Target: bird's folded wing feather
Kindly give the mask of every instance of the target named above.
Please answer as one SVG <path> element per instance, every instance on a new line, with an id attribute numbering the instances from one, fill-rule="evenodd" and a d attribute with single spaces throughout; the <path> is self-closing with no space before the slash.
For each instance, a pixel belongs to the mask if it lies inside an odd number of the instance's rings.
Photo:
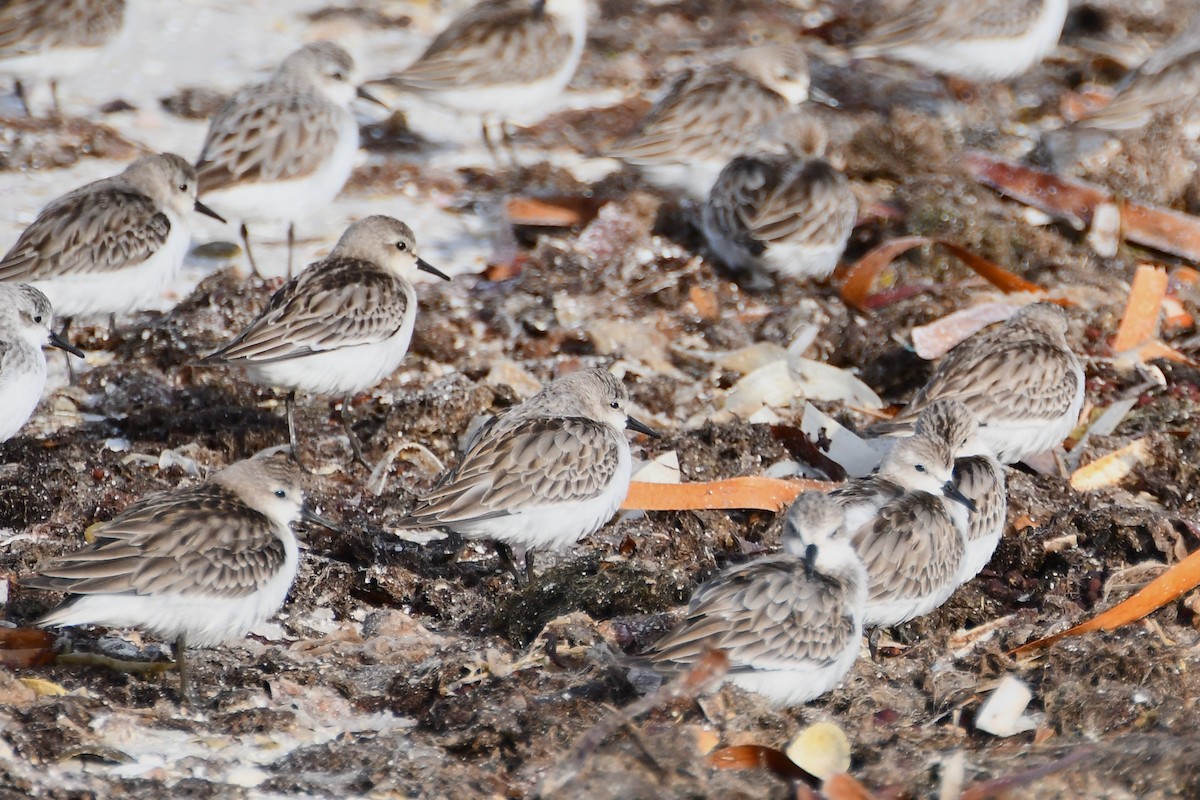
<path id="1" fill-rule="evenodd" d="M 946 585 L 956 575 L 963 553 L 962 535 L 954 529 L 954 524 L 938 498 L 923 492 L 912 492 L 880 509 L 872 521 L 852 533 L 852 543 L 864 563 L 869 577 L 868 602 L 921 597 L 931 594 L 936 587 Z"/>
<path id="2" fill-rule="evenodd" d="M 165 245 L 171 230 L 171 222 L 165 214 L 159 212 L 151 198 L 124 187 L 113 186 L 70 193 L 49 205 L 24 232 L 0 263 L 0 281 L 31 281 L 63 276 L 104 273 L 135 266 L 150 258 Z"/>
<path id="3" fill-rule="evenodd" d="M 114 519 L 95 527 L 96 542 L 82 551 L 60 557 L 43 569 L 38 577 L 21 581 L 26 586 L 82 594 L 130 593 L 135 594 L 203 594 L 231 598 L 244 597 L 256 591 L 274 575 L 285 560 L 285 548 L 267 516 L 248 508 L 224 488 L 208 484 L 181 493 L 153 498 L 133 506 Z"/>
<path id="4" fill-rule="evenodd" d="M 759 202 L 753 206 L 743 206 L 748 212 L 752 207 L 755 212 L 745 217 L 745 225 L 757 241 L 771 243 L 794 238 L 815 243 L 838 236 L 853 221 L 856 214 L 856 204 L 851 194 L 830 189 L 844 182 L 839 174 L 823 162 L 810 161 L 798 165 Z"/>
<path id="5" fill-rule="evenodd" d="M 726 651 L 732 673 L 747 669 L 787 669 L 806 662 L 816 666 L 835 660 L 855 635 L 852 611 L 846 604 L 847 588 L 835 578 L 819 575 L 806 579 L 802 561 L 785 555 L 756 560 L 720 574 L 696 591 L 684 621 L 642 656 L 657 665 L 694 663 L 709 649 Z"/>
<path id="6" fill-rule="evenodd" d="M 389 82 L 427 91 L 527 82 L 549 77 L 558 70 L 571 51 L 573 43 L 571 35 L 556 16 L 539 12 L 530 4 L 485 4 L 476 7 L 459 18 L 436 38 L 417 61 Z"/>
<path id="7" fill-rule="evenodd" d="M 684 162 L 697 155 L 723 152 L 732 157 L 744 151 L 750 143 L 748 136 L 758 136 L 761 128 L 787 109 L 786 99 L 726 65 L 681 76 L 662 100 L 658 102 L 635 131 L 615 144 L 609 155 L 636 163 L 640 160 L 668 160 Z"/>
<path id="8" fill-rule="evenodd" d="M 611 428 L 604 424 L 580 417 L 528 419 L 513 425 L 497 424 L 469 450 L 451 476 L 420 501 L 403 524 L 435 525 L 458 521 L 499 517 L 532 507 L 546 507 L 590 500 L 605 492 L 617 469 L 619 445 Z"/>
<path id="9" fill-rule="evenodd" d="M 399 279 L 390 273 L 354 259 L 328 259 L 308 268 L 279 289 L 272 298 L 263 314 L 236 338 L 205 360 L 213 363 L 234 362 L 268 363 L 351 347 L 380 343 L 394 335 L 404 323 L 408 309 L 408 297 Z"/>
<path id="10" fill-rule="evenodd" d="M 1061 416 L 1068 408 L 1078 389 L 1078 378 L 1073 364 L 1058 347 L 1050 343 L 1022 340 L 996 346 L 981 346 L 952 351 L 911 403 L 897 415 L 897 420 L 914 418 L 932 402 L 942 399 L 959 399 L 986 424 L 1010 418 L 1051 420 Z"/>
<path id="11" fill-rule="evenodd" d="M 327 100 L 281 86 L 267 91 L 256 87 L 239 92 L 225 104 L 212 121 L 197 166 L 201 194 L 243 183 L 284 181 L 303 178 L 313 173 L 326 162 L 337 146 L 339 131 L 336 116 L 341 111 Z"/>

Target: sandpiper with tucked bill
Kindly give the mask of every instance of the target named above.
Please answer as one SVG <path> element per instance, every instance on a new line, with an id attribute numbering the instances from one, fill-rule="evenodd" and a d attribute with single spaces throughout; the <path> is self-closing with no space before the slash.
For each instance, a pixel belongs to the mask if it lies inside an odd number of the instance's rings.
<path id="1" fill-rule="evenodd" d="M 974 80 L 1005 80 L 1017 77 L 1038 63 L 1056 47 L 1067 17 L 1069 0 L 975 0 L 971 2 L 956 0 L 916 0 L 896 16 L 883 22 L 852 47 L 853 54 L 858 58 L 887 57 L 909 62 L 931 71 Z"/>
<path id="2" fill-rule="evenodd" d="M 416 61 L 402 71 L 367 83 L 394 92 L 414 92 L 444 106 L 463 112 L 480 115 L 484 142 L 495 155 L 487 124 L 491 118 L 499 120 L 502 134 L 507 142 L 506 117 L 511 114 L 544 107 L 564 90 L 578 67 L 587 36 L 587 0 L 484 0 L 451 21 Z"/>
<path id="3" fill-rule="evenodd" d="M 690 668 L 710 650 L 722 650 L 730 661 L 726 680 L 742 688 L 762 695 L 775 706 L 785 707 L 803 704 L 826 693 L 845 677 L 857 659 L 860 648 L 868 577 L 862 561 L 851 545 L 841 506 L 820 491 L 801 494 L 787 511 L 782 538 L 783 553 L 766 556 L 723 570 L 695 591 L 683 621 L 633 661 L 669 674 Z"/>
<path id="4" fill-rule="evenodd" d="M 876 435 L 904 435 L 911 431 L 921 413 L 936 400 L 953 399 L 963 403 L 979 421 L 979 435 L 986 448 L 1007 465 L 1058 446 L 1075 428 L 1084 402 L 1085 382 L 1082 364 L 1067 342 L 1068 318 L 1062 308 L 1051 303 L 1040 302 L 1023 307 L 1001 324 L 979 331 L 949 352 L 938 365 L 930 379 L 892 420 L 873 425 L 867 432 Z"/>
<path id="5" fill-rule="evenodd" d="M 810 81 L 807 55 L 797 45 L 771 44 L 743 49 L 727 61 L 701 69 L 684 71 L 632 132 L 614 144 L 607 154 L 635 166 L 652 184 L 669 191 L 682 191 L 697 201 L 707 197 L 721 170 L 736 156 L 755 150 L 767 126 L 809 97 Z"/>

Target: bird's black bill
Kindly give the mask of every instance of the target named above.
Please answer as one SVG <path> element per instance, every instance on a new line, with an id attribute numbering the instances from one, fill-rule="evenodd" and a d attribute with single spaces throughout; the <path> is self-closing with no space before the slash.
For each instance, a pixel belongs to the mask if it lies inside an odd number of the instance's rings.
<path id="1" fill-rule="evenodd" d="M 804 565 L 806 578 L 812 578 L 819 547 L 815 544 L 808 544 L 805 550 L 804 561 Z"/>
<path id="2" fill-rule="evenodd" d="M 48 338 L 48 343 L 52 346 L 63 350 L 80 358 L 85 358 L 85 353 L 80 349 L 65 339 L 58 333 L 54 332 L 50 332 Z"/>
<path id="3" fill-rule="evenodd" d="M 194 209 L 198 212 L 217 220 L 222 223 L 227 223 L 226 219 L 197 199 L 194 204 Z"/>
<path id="4" fill-rule="evenodd" d="M 390 106 L 389 106 L 377 97 L 361 86 L 357 88 L 356 93 L 357 97 L 386 109 L 390 110 Z"/>
<path id="5" fill-rule="evenodd" d="M 304 505 L 301 510 L 301 518 L 306 521 L 318 524 L 328 529 L 337 533 L 343 533 L 342 529 L 329 520 L 322 516 L 317 514 Z"/>
<path id="6" fill-rule="evenodd" d="M 432 274 L 447 281 L 451 281 L 451 277 L 434 267 L 422 259 L 418 258 L 417 263 L 417 268 L 422 271 Z"/>
<path id="7" fill-rule="evenodd" d="M 662 438 L 661 434 L 643 423 L 627 415 L 626 420 L 626 427 L 631 430 L 648 435 L 653 438 L 658 439 Z"/>
<path id="8" fill-rule="evenodd" d="M 840 103 L 838 99 L 819 89 L 814 87 L 810 87 L 809 94 L 809 98 L 814 101 L 832 108 L 836 108 L 840 107 Z"/>
<path id="9" fill-rule="evenodd" d="M 958 488 L 948 481 L 943 488 L 943 494 L 948 498 L 960 503 L 966 507 L 972 512 L 977 512 L 977 507 L 975 502 L 962 493 Z"/>

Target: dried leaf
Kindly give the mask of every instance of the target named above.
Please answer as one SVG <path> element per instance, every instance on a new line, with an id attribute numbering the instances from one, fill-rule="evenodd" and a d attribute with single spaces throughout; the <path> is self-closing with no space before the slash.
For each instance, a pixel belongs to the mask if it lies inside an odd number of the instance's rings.
<path id="1" fill-rule="evenodd" d="M 894 239 L 877 247 L 858 260 L 846 273 L 840 288 L 842 299 L 862 311 L 868 310 L 870 306 L 870 290 L 879 274 L 899 256 L 913 248 L 929 244 L 936 244 L 943 247 L 990 283 L 1005 292 L 1023 292 L 1042 293 L 1040 288 L 990 261 L 950 241 L 920 236 L 914 236 Z"/>
<path id="2" fill-rule="evenodd" d="M 0 627 L 0 666 L 12 668 L 44 665 L 54 661 L 55 655 L 53 649 L 54 637 L 43 630 L 32 628 L 14 628 Z"/>
<path id="3" fill-rule="evenodd" d="M 701 319 L 712 321 L 718 319 L 720 315 L 720 308 L 718 298 L 713 291 L 694 285 L 689 290 L 689 299 L 696 308 L 697 314 Z"/>
<path id="4" fill-rule="evenodd" d="M 1200 551 L 1197 551 L 1173 566 L 1125 601 L 1083 623 L 1064 631 L 1026 644 L 1014 650 L 1013 655 L 1027 654 L 1050 645 L 1061 639 L 1099 630 L 1112 630 L 1130 623 L 1135 622 L 1200 585 Z"/>
<path id="5" fill-rule="evenodd" d="M 1137 466 L 1150 463 L 1152 457 L 1147 436 L 1143 437 L 1076 470 L 1070 477 L 1071 487 L 1079 492 L 1091 491 L 1115 485 L 1125 478 Z"/>
<path id="6" fill-rule="evenodd" d="M 840 773 L 831 776 L 821 787 L 822 793 L 828 800 L 872 800 L 876 796 L 856 779 L 844 773 Z"/>
<path id="7" fill-rule="evenodd" d="M 738 745 L 719 749 L 708 756 L 708 765 L 715 769 L 730 770 L 766 769 L 778 777 L 790 781 L 801 781 L 815 786 L 820 781 L 795 764 L 782 750 L 758 745 Z"/>
<path id="8" fill-rule="evenodd" d="M 515 197 L 509 198 L 506 204 L 507 215 L 512 224 L 535 227 L 570 228 L 585 224 L 595 217 L 601 203 L 595 199 L 575 196 L 545 198 Z"/>
<path id="9" fill-rule="evenodd" d="M 802 492 L 811 490 L 826 491 L 838 485 L 830 482 L 803 479 L 785 480 L 757 477 L 740 477 L 720 481 L 671 484 L 632 482 L 621 509 L 628 510 L 665 511 L 712 509 L 754 509 L 776 511 L 793 501 Z"/>
<path id="10" fill-rule="evenodd" d="M 31 677 L 18 678 L 24 684 L 32 690 L 39 696 L 63 696 L 69 694 L 69 691 L 61 685 L 52 681 Z"/>
<path id="11" fill-rule="evenodd" d="M 988 325 L 1006 320 L 1022 306 L 1016 304 L 996 302 L 988 302 L 957 311 L 926 325 L 914 327 L 910 333 L 916 353 L 923 359 L 933 360 L 948 352 L 960 343 Z"/>
<path id="12" fill-rule="evenodd" d="M 975 784 L 967 788 L 960 796 L 960 800 L 990 800 L 996 798 L 1016 796 L 1015 790 L 1028 785 L 1042 778 L 1063 770 L 1085 760 L 1095 759 L 1096 754 L 1095 749 L 1089 746 L 1081 746 L 1072 751 L 1066 756 L 1048 764 L 1011 775 Z"/>
<path id="13" fill-rule="evenodd" d="M 965 158 L 964 163 L 967 170 L 975 179 L 1018 201 L 1067 221 L 1081 231 L 1091 224 L 1096 208 L 1113 200 L 1113 194 L 1105 188 L 1039 170 L 981 152 L 971 152 Z M 1194 261 L 1200 261 L 1200 218 L 1168 209 L 1127 202 L 1121 205 L 1121 231 L 1127 240 Z"/>
<path id="14" fill-rule="evenodd" d="M 1141 264 L 1137 268 L 1125 309 L 1117 334 L 1112 343 L 1113 350 L 1118 353 L 1129 351 L 1154 339 L 1158 334 L 1160 310 L 1168 288 L 1168 276 L 1164 269 L 1148 264 Z"/>

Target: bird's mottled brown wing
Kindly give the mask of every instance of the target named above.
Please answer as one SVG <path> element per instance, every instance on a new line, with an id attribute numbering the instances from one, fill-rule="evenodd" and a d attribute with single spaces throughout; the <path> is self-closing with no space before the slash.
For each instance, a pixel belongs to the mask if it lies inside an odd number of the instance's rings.
<path id="1" fill-rule="evenodd" d="M 81 594 L 131 593 L 140 595 L 169 593 L 214 595 L 226 598 L 247 597 L 268 582 L 286 560 L 285 548 L 268 517 L 246 506 L 228 490 L 215 484 L 204 484 L 185 491 L 162 495 L 137 503 L 112 520 L 94 527 L 95 543 L 81 551 L 58 558 L 43 569 L 38 577 L 22 580 L 25 586 Z"/>
<path id="2" fill-rule="evenodd" d="M 43 48 L 56 47 L 83 47 L 101 45 L 123 25 L 125 0 L 57 0 L 53 2 L 34 2 L 18 0 L 0 1 L 0 58 L 15 56 Z"/>
<path id="3" fill-rule="evenodd" d="M 170 219 L 158 210 L 150 198 L 127 187 L 104 181 L 69 193 L 48 205 L 22 234 L 0 263 L 0 281 L 35 281 L 59 276 L 103 273 L 135 266 L 150 258 L 165 245 L 171 230 Z"/>
<path id="4" fill-rule="evenodd" d="M 763 128 L 789 107 L 786 99 L 726 64 L 697 73 L 687 73 L 679 78 L 668 93 L 651 111 L 634 132 L 614 145 L 609 155 L 635 163 L 663 161 L 684 162 L 697 157 L 708 159 L 717 154 L 726 154 L 729 158 L 746 151 Z"/>
<path id="5" fill-rule="evenodd" d="M 918 0 L 893 19 L 877 26 L 854 48 L 861 56 L 884 52 L 912 44 L 939 41 L 955 41 L 1014 37 L 1026 31 L 1040 14 L 1045 0 L 976 0 L 964 3 L 953 0 Z"/>
<path id="6" fill-rule="evenodd" d="M 793 239 L 818 244 L 839 241 L 843 231 L 853 224 L 857 208 L 845 178 L 827 163 L 818 159 L 808 159 L 803 162 L 790 165 L 774 188 L 755 206 L 744 206 L 744 224 L 755 240 L 768 244 Z"/>
<path id="7" fill-rule="evenodd" d="M 963 556 L 963 539 L 938 497 L 923 492 L 910 492 L 879 510 L 873 520 L 852 533 L 852 542 L 863 561 L 869 577 L 868 603 L 926 596 L 953 580 L 957 573 Z"/>
<path id="8" fill-rule="evenodd" d="M 433 526 L 455 522 L 499 517 L 534 506 L 549 506 L 589 500 L 603 493 L 618 469 L 619 443 L 610 426 L 582 417 L 529 419 L 506 425 L 503 419 L 475 443 L 449 477 L 418 503 L 410 514 L 399 526 Z"/>
<path id="9" fill-rule="evenodd" d="M 803 662 L 818 664 L 835 661 L 855 636 L 853 609 L 849 607 L 850 588 L 840 579 L 819 574 L 805 578 L 803 561 L 786 555 L 759 559 L 725 571 L 702 586 L 693 597 L 686 618 L 641 657 L 656 665 L 683 667 L 698 660 L 708 649 L 725 650 L 730 660 L 732 673 L 751 668 L 785 668 Z"/>
<path id="10" fill-rule="evenodd" d="M 573 44 L 571 34 L 556 16 L 544 13 L 539 4 L 525 0 L 496 2 L 477 5 L 455 20 L 432 42 L 417 61 L 389 82 L 417 90 L 428 91 L 530 82 L 555 74 L 571 52 Z"/>
<path id="11" fill-rule="evenodd" d="M 238 92 L 228 101 L 211 121 L 206 141 L 196 166 L 201 194 L 242 183 L 282 181 L 303 178 L 315 172 L 333 152 L 338 143 L 338 108 L 323 98 L 284 85 L 264 84 Z"/>
<path id="12" fill-rule="evenodd" d="M 969 340 L 946 356 L 928 382 L 897 416 L 897 421 L 913 419 L 932 402 L 942 399 L 958 399 L 985 425 L 1000 420 L 1015 418 L 1023 420 L 1052 420 L 1064 415 L 1078 391 L 1079 377 L 1075 370 L 1075 362 L 1057 344 L 1033 340 L 999 342 L 985 338 L 975 342 Z"/>
<path id="13" fill-rule="evenodd" d="M 265 311 L 245 331 L 205 360 L 214 363 L 244 362 L 267 363 L 350 347 L 382 342 L 396 333 L 405 321 L 409 298 L 399 278 L 384 270 L 356 259 L 328 258 L 309 267 L 278 290 L 271 299 Z"/>

